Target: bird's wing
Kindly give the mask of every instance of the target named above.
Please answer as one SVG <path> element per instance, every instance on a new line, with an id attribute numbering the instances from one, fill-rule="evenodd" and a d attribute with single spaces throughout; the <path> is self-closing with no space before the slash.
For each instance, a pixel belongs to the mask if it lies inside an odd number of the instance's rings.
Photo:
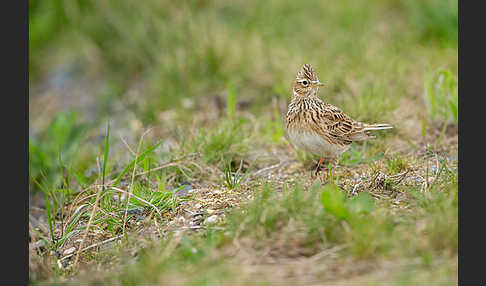
<path id="1" fill-rule="evenodd" d="M 330 138 L 332 138 L 338 143 L 342 145 L 347 145 L 354 141 L 354 138 L 357 133 L 362 133 L 364 128 L 364 124 L 360 122 L 354 120 L 347 115 L 338 108 L 334 106 L 329 104 L 325 104 L 323 108 L 323 124 Z"/>

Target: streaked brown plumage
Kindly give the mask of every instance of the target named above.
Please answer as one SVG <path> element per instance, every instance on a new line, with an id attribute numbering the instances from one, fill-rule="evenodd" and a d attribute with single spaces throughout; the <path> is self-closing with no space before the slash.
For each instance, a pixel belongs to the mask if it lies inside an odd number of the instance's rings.
<path id="1" fill-rule="evenodd" d="M 321 165 L 325 159 L 329 160 L 333 165 L 332 169 L 334 170 L 337 164 L 339 155 L 347 150 L 352 142 L 376 138 L 368 131 L 393 128 L 390 124 L 369 124 L 356 121 L 331 104 L 325 103 L 317 97 L 319 86 L 325 85 L 318 80 L 317 75 L 309 64 L 305 64 L 297 74 L 292 93 L 292 98 L 288 108 L 285 125 L 288 136 L 291 142 L 298 147 L 308 152 L 322 156 L 317 165 L 316 174 L 317 176 Z"/>

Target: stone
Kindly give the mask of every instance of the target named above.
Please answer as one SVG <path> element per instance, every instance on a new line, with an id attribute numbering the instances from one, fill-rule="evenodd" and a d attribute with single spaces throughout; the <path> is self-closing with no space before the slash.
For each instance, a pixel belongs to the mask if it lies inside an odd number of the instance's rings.
<path id="1" fill-rule="evenodd" d="M 206 223 L 213 224 L 217 222 L 218 220 L 218 216 L 216 215 L 212 215 L 206 219 Z"/>

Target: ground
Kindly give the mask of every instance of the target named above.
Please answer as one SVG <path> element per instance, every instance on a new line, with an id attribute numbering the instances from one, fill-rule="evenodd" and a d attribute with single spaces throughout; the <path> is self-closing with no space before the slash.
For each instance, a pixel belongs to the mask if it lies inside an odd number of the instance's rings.
<path id="1" fill-rule="evenodd" d="M 457 285 L 457 178 L 457 1 L 373 1 L 365 5 L 350 1 L 298 4 L 284 1 L 248 2 L 202 1 L 172 5 L 167 1 L 146 3 L 97 1 L 69 5 L 47 0 L 42 4 L 31 4 L 31 46 L 29 116 L 30 209 L 29 214 L 30 284 L 41 285 L 280 285 Z M 286 138 L 283 123 L 296 72 L 305 63 L 311 63 L 326 87 L 320 89 L 319 98 L 338 107 L 357 120 L 392 124 L 395 129 L 374 132 L 378 138 L 354 145 L 342 156 L 332 182 L 325 169 L 317 178 L 312 175 L 318 158 L 294 148 Z"/>

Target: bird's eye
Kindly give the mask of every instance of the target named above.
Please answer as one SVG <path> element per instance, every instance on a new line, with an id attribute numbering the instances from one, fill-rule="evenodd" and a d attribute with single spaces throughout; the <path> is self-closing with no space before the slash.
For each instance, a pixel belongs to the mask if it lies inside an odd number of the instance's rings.
<path id="1" fill-rule="evenodd" d="M 308 85 L 308 81 L 307 80 L 303 80 L 301 83 L 303 84 L 301 85 L 307 86 Z"/>

